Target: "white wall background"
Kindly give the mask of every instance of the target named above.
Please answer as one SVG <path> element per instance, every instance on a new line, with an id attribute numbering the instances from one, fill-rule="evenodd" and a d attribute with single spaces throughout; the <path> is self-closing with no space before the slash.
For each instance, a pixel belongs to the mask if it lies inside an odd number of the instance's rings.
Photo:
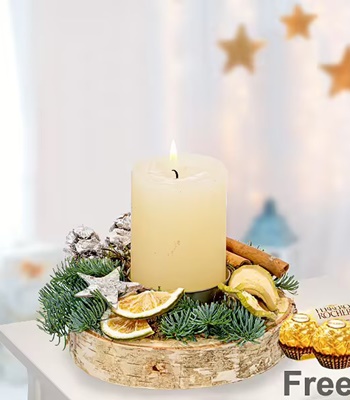
<path id="1" fill-rule="evenodd" d="M 300 1 L 307 11 L 320 15 L 311 28 L 311 40 L 285 40 L 285 29 L 279 20 L 281 15 L 291 13 L 295 1 L 287 0 L 98 0 L 14 0 L 12 5 L 16 35 L 27 137 L 29 181 L 34 189 L 28 196 L 27 207 L 33 218 L 33 233 L 40 239 L 63 242 L 66 233 L 73 227 L 84 222 L 104 235 L 116 215 L 130 208 L 130 173 L 133 163 L 140 158 L 167 153 L 172 137 L 176 139 L 180 151 L 204 153 L 220 158 L 228 167 L 230 175 L 228 211 L 228 234 L 241 238 L 266 197 L 274 196 L 300 240 L 298 275 L 320 274 L 325 271 L 348 268 L 347 241 L 350 228 L 348 203 L 349 159 L 350 93 L 344 93 L 330 100 L 327 96 L 330 79 L 319 68 L 319 63 L 338 63 L 350 38 L 350 6 L 346 0 L 322 1 Z M 226 57 L 217 45 L 217 40 L 231 38 L 240 23 L 245 23 L 251 37 L 266 40 L 266 46 L 256 56 L 256 73 L 252 75 L 240 68 L 227 75 L 221 74 Z"/>

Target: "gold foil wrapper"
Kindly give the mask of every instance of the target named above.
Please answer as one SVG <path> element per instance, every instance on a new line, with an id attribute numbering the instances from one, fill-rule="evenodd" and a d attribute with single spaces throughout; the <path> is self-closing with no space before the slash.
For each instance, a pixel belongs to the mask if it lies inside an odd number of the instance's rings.
<path id="1" fill-rule="evenodd" d="M 346 321 L 338 319 L 334 319 L 326 322 L 319 326 L 313 337 L 312 344 L 315 351 L 322 354 L 328 355 L 339 356 L 350 355 L 350 323 Z"/>
<path id="2" fill-rule="evenodd" d="M 295 314 L 287 319 L 282 325 L 280 330 L 280 334 L 279 338 L 281 343 L 287 346 L 293 347 L 304 348 L 311 347 L 312 343 L 312 338 L 318 327 L 317 323 L 306 314 L 298 313 L 300 314 Z"/>

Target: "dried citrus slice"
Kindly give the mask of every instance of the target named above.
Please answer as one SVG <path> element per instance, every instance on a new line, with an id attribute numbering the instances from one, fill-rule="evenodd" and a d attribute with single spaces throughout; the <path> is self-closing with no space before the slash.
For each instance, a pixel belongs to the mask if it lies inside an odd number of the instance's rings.
<path id="1" fill-rule="evenodd" d="M 179 288 L 175 290 L 168 292 L 150 290 L 136 295 L 128 295 L 119 299 L 118 308 L 114 312 L 120 316 L 132 319 L 144 319 L 162 314 L 167 311 L 177 302 L 184 292 L 184 288 Z"/>
<path id="2" fill-rule="evenodd" d="M 121 317 L 107 312 L 101 319 L 101 330 L 108 336 L 114 339 L 125 340 L 140 338 L 152 335 L 154 332 L 146 320 L 132 320 Z"/>

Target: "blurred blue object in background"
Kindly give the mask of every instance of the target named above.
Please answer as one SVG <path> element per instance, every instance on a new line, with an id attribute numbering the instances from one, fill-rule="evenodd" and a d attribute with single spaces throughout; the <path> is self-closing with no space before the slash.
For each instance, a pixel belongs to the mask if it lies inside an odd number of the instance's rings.
<path id="1" fill-rule="evenodd" d="M 278 214 L 276 204 L 273 199 L 267 199 L 263 208 L 263 212 L 255 218 L 251 227 L 245 236 L 244 241 L 250 241 L 254 244 L 263 247 L 269 247 L 280 248 L 287 247 L 294 244 L 297 240 L 297 238 L 288 225 L 286 219 L 282 215 Z"/>
<path id="2" fill-rule="evenodd" d="M 244 238 L 243 241 L 259 247 L 276 257 L 283 259 L 293 265 L 293 273 L 298 273 L 298 267 L 296 264 L 296 248 L 297 238 L 287 223 L 286 218 L 277 212 L 276 202 L 272 199 L 267 199 L 264 204 L 262 213 L 255 217 L 251 226 Z"/>

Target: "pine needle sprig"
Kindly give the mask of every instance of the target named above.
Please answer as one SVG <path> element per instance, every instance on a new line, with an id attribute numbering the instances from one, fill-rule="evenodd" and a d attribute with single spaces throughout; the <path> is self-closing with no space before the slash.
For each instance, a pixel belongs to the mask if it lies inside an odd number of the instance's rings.
<path id="1" fill-rule="evenodd" d="M 94 294 L 93 301 L 91 301 L 91 298 L 81 298 L 81 302 L 77 303 L 77 307 L 74 308 L 71 314 L 69 323 L 68 327 L 69 331 L 79 333 L 88 330 L 93 330 L 98 333 L 102 334 L 100 326 L 101 317 L 106 310 L 106 302 L 100 292 L 96 291 Z"/>
<path id="2" fill-rule="evenodd" d="M 183 310 L 174 311 L 162 317 L 160 321 L 160 330 L 163 335 L 168 339 L 174 339 L 186 342 L 187 341 L 195 341 L 195 329 L 192 323 L 191 319 L 192 313 L 191 309 Z"/>
<path id="3" fill-rule="evenodd" d="M 240 345 L 250 342 L 257 343 L 258 339 L 265 334 L 266 328 L 264 320 L 253 315 L 244 307 L 240 304 L 237 304 L 235 308 L 232 312 L 230 321 L 226 324 L 220 327 L 217 337 L 220 340 L 224 342 L 231 342 L 235 341 Z"/>
<path id="4" fill-rule="evenodd" d="M 290 275 L 286 274 L 279 278 L 274 278 L 274 281 L 276 288 L 286 291 L 292 294 L 292 295 L 296 295 L 299 287 L 299 281 L 292 275 Z"/>
<path id="5" fill-rule="evenodd" d="M 102 277 L 113 271 L 119 265 L 109 259 L 85 259 L 81 258 L 76 260 L 70 259 L 65 260 L 52 274 L 50 282 L 45 285 L 39 292 L 39 302 L 40 306 L 38 322 L 39 328 L 52 336 L 52 340 L 58 339 L 58 345 L 63 338 L 65 346 L 69 332 L 81 332 L 85 330 L 91 329 L 99 332 L 99 322 L 103 313 L 106 309 L 107 305 L 102 296 L 96 293 L 94 297 L 88 298 L 76 298 L 75 294 L 87 287 L 87 283 L 77 275 L 78 272 L 98 277 Z"/>
<path id="6" fill-rule="evenodd" d="M 191 310 L 197 308 L 199 305 L 200 304 L 198 300 L 194 300 L 189 296 L 186 294 L 185 293 L 170 312 L 176 312 L 184 310 Z"/>
<path id="7" fill-rule="evenodd" d="M 235 329 L 237 333 L 240 337 L 240 344 L 243 344 L 247 342 L 252 342 L 256 343 L 259 338 L 264 335 L 266 330 L 266 326 L 264 320 L 253 315 L 241 304 L 237 304 L 237 305 L 234 311 L 234 322 Z"/>
<path id="8" fill-rule="evenodd" d="M 237 342 L 237 344 L 242 345 L 247 342 L 256 342 L 260 337 L 264 335 L 266 328 L 264 320 L 256 317 L 253 315 L 238 302 L 231 308 L 225 303 L 219 303 L 203 304 L 197 303 L 193 308 L 172 311 L 160 318 L 159 328 L 162 335 L 166 338 L 180 340 L 185 342 L 195 340 L 196 335 L 203 335 L 206 337 L 213 337 L 224 342 Z"/>
<path id="9" fill-rule="evenodd" d="M 203 334 L 207 337 L 211 336 L 215 336 L 219 327 L 227 325 L 229 323 L 232 312 L 225 304 L 215 303 L 214 302 L 210 304 L 200 304 L 196 308 L 192 310 L 191 323 L 195 330 L 196 334 Z"/>
<path id="10" fill-rule="evenodd" d="M 60 281 L 62 279 L 67 283 L 75 282 L 77 278 L 77 272 L 97 277 L 102 277 L 112 272 L 118 265 L 119 268 L 119 263 L 117 263 L 108 258 L 98 259 L 97 258 L 91 259 L 80 258 L 78 259 L 66 259 L 61 265 L 56 268 L 51 276 L 52 280 L 56 281 Z M 121 272 L 121 278 L 123 278 L 123 274 Z"/>

